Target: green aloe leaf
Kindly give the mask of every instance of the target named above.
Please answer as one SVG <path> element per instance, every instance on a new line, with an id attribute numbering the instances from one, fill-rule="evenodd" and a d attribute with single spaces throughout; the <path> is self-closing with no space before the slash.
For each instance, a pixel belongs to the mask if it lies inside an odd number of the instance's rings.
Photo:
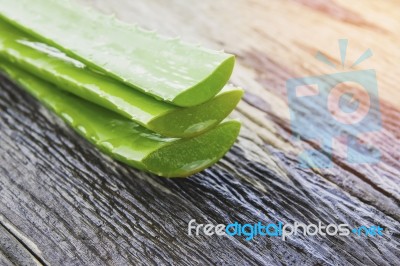
<path id="1" fill-rule="evenodd" d="M 153 131 L 169 137 L 188 137 L 197 135 L 217 125 L 232 111 L 239 101 L 243 93 L 241 89 L 227 86 L 216 96 L 204 103 L 196 106 L 183 108 L 159 101 L 152 97 L 132 89 L 120 82 L 90 70 L 85 64 L 68 56 L 57 49 L 41 42 L 5 22 L 0 21 L 0 56 L 24 70 L 54 84 L 57 88 L 65 90 L 89 101 L 93 102 L 135 121 L 141 125 Z"/>
<path id="2" fill-rule="evenodd" d="M 0 67 L 13 79 L 62 118 L 84 137 L 95 145 L 101 150 L 120 161 L 137 168 L 165 177 L 184 177 L 198 172 L 215 163 L 230 149 L 238 135 L 240 128 L 240 123 L 236 121 L 226 121 L 207 132 L 192 138 L 181 139 L 164 137 L 152 132 L 132 121 L 104 108 L 75 96 L 70 93 L 53 89 L 53 85 L 23 71 L 10 64 L 2 62 Z"/>
<path id="3" fill-rule="evenodd" d="M 206 102 L 218 93 L 226 83 L 231 75 L 234 64 L 234 56 L 229 54 L 210 50 L 184 43 L 176 39 L 168 39 L 123 23 L 112 18 L 72 4 L 67 1 L 45 0 L 0 0 L 0 16 L 6 20 L 42 41 L 61 50 L 67 54 L 83 62 L 89 66 L 123 82 L 134 88 L 159 99 L 180 106 L 193 106 Z"/>

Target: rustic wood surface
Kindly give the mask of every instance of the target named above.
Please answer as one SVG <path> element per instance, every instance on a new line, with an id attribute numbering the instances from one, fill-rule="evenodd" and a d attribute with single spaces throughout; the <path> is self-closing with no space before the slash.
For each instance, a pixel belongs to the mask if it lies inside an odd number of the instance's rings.
<path id="1" fill-rule="evenodd" d="M 164 179 L 129 168 L 104 156 L 70 129 L 57 117 L 3 76 L 0 81 L 0 265 L 155 265 L 399 265 L 400 261 L 400 112 L 400 68 L 396 66 L 400 60 L 400 21 L 398 17 L 400 1 L 328 0 L 277 0 L 159 1 L 96 1 L 80 1 L 129 22 L 135 22 L 147 29 L 156 29 L 167 36 L 181 36 L 186 41 L 199 42 L 211 48 L 222 49 L 237 55 L 237 65 L 230 82 L 246 88 L 246 95 L 232 116 L 242 118 L 243 126 L 240 137 L 230 152 L 216 165 L 188 179 Z M 375 55 L 356 69 L 373 68 L 377 71 L 383 128 L 378 134 L 362 137 L 381 151 L 382 159 L 380 163 L 368 165 L 352 165 L 338 155 L 333 169 L 300 169 L 297 159 L 298 152 L 315 145 L 311 142 L 297 140 L 291 137 L 289 114 L 285 85 L 288 78 L 331 73 L 330 69 L 313 57 L 319 50 L 334 62 L 340 64 L 337 42 L 340 38 L 349 38 L 348 60 L 352 62 L 369 47 Z M 187 224 L 192 218 L 202 223 L 220 223 L 265 221 L 343 223 L 359 225 L 379 224 L 385 228 L 384 237 L 307 237 L 299 235 L 283 241 L 279 238 L 257 237 L 250 242 L 241 237 L 187 236 Z M 310 119 L 321 120 L 320 135 L 327 134 L 329 126 L 325 112 L 315 104 L 293 107 Z"/>

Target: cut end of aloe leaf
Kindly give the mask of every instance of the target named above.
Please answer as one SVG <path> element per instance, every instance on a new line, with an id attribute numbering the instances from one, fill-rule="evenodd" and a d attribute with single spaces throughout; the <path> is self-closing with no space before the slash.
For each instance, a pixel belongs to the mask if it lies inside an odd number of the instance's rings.
<path id="1" fill-rule="evenodd" d="M 143 161 L 144 166 L 145 164 L 147 170 L 160 176 L 167 177 L 186 177 L 199 172 L 212 165 L 224 156 L 234 143 L 239 133 L 241 124 L 237 121 L 231 120 L 222 123 L 212 130 L 201 135 L 190 139 L 183 139 L 160 148 L 149 154 Z"/>
<path id="2" fill-rule="evenodd" d="M 235 63 L 235 58 L 232 54 L 220 64 L 215 70 L 215 71 L 202 81 L 196 85 L 189 89 L 183 92 L 173 99 L 172 103 L 178 106 L 186 107 L 193 106 L 203 103 L 209 100 L 217 94 L 224 86 L 228 81 L 232 73 Z"/>
<path id="3" fill-rule="evenodd" d="M 243 94 L 243 90 L 239 88 L 229 87 L 210 100 L 200 105 L 188 108 L 179 108 L 165 114 L 157 117 L 148 123 L 148 128 L 165 136 L 174 137 L 189 137 L 197 135 L 215 126 L 228 116 L 236 106 L 240 100 Z"/>

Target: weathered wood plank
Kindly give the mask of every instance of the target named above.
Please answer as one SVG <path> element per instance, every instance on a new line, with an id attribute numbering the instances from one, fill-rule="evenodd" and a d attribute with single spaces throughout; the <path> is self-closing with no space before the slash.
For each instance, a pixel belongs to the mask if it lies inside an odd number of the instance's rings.
<path id="1" fill-rule="evenodd" d="M 106 158 L 23 92 L 3 79 L 0 106 L 4 111 L 1 118 L 2 165 L 0 169 L 2 190 L 0 208 L 4 216 L 36 243 L 46 260 L 53 264 L 88 264 L 167 263 L 180 262 L 188 265 L 194 262 L 199 264 L 248 263 L 266 264 L 273 263 L 323 263 L 330 264 L 342 262 L 385 265 L 398 259 L 398 220 L 385 214 L 380 210 L 352 196 L 330 181 L 309 171 L 300 171 L 294 159 L 271 147 L 258 147 L 246 152 L 243 148 L 253 144 L 244 137 L 219 165 L 186 180 L 167 180 L 141 173 Z M 187 236 L 187 222 L 193 218 L 200 222 L 230 223 L 236 220 L 246 222 L 262 219 L 286 221 L 325 222 L 346 222 L 350 224 L 380 224 L 386 227 L 391 233 L 377 240 L 361 238 L 331 239 L 297 237 L 285 242 L 275 238 L 260 238 L 250 242 L 240 238 L 194 237 Z M 270 160 L 271 154 L 278 158 L 277 162 Z M 263 163 L 250 158 L 260 157 Z"/>
<path id="2" fill-rule="evenodd" d="M 186 41 L 200 42 L 214 48 L 224 48 L 238 55 L 238 63 L 231 81 L 247 89 L 245 98 L 233 115 L 244 120 L 241 136 L 232 151 L 217 165 L 187 180 L 172 180 L 159 178 L 122 165 L 102 155 L 28 95 L 3 77 L 0 82 L 0 213 L 25 237 L 17 240 L 34 243 L 37 257 L 52 265 L 102 265 L 153 264 L 208 265 L 279 264 L 382 265 L 396 265 L 400 256 L 400 187 L 400 130 L 400 92 L 396 87 L 400 72 L 392 67 L 400 56 L 398 48 L 400 24 L 394 11 L 400 5 L 393 0 L 380 4 L 368 1 L 352 4 L 345 1 L 205 1 L 189 2 L 174 0 L 168 6 L 157 1 L 86 1 L 108 13 L 115 12 L 120 18 L 169 35 L 182 35 Z M 377 69 L 380 92 L 383 128 L 379 134 L 364 139 L 380 149 L 383 159 L 378 165 L 350 165 L 338 156 L 333 169 L 315 171 L 300 168 L 295 155 L 314 144 L 307 142 L 296 142 L 291 137 L 285 82 L 288 78 L 331 72 L 312 57 L 320 49 L 332 60 L 337 58 L 336 39 L 351 36 L 349 47 L 355 51 L 349 57 L 350 62 L 369 47 L 376 55 L 362 67 Z M 294 237 L 285 242 L 277 238 L 258 238 L 247 242 L 242 237 L 187 236 L 187 224 L 192 218 L 202 223 L 258 222 L 262 221 L 345 223 L 356 225 L 379 224 L 386 228 L 385 235 L 379 238 L 347 237 Z M 326 114 L 318 110 L 318 103 L 295 107 L 310 119 L 326 120 Z M 329 125 L 321 123 L 320 134 L 327 134 Z"/>
<path id="3" fill-rule="evenodd" d="M 34 254 L 32 254 L 30 250 L 25 246 L 13 235 L 4 227 L 0 223 L 0 264 L 5 266 L 12 265 L 42 265 L 36 258 Z"/>

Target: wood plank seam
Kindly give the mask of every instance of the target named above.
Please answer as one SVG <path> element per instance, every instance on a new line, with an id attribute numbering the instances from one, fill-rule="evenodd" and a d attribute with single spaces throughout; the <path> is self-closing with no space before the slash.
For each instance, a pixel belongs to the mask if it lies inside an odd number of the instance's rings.
<path id="1" fill-rule="evenodd" d="M 18 231 L 18 229 L 13 226 L 9 223 L 7 223 L 5 218 L 4 216 L 0 214 L 0 226 L 2 227 L 20 243 L 37 261 L 38 265 L 42 265 L 45 266 L 49 265 L 45 260 L 35 249 L 37 250 L 37 248 L 32 248 L 33 241 L 29 240 L 30 243 L 27 243 L 25 240 L 29 239 L 28 238 L 24 236 L 23 238 L 20 236 L 23 236 L 23 233 Z"/>

